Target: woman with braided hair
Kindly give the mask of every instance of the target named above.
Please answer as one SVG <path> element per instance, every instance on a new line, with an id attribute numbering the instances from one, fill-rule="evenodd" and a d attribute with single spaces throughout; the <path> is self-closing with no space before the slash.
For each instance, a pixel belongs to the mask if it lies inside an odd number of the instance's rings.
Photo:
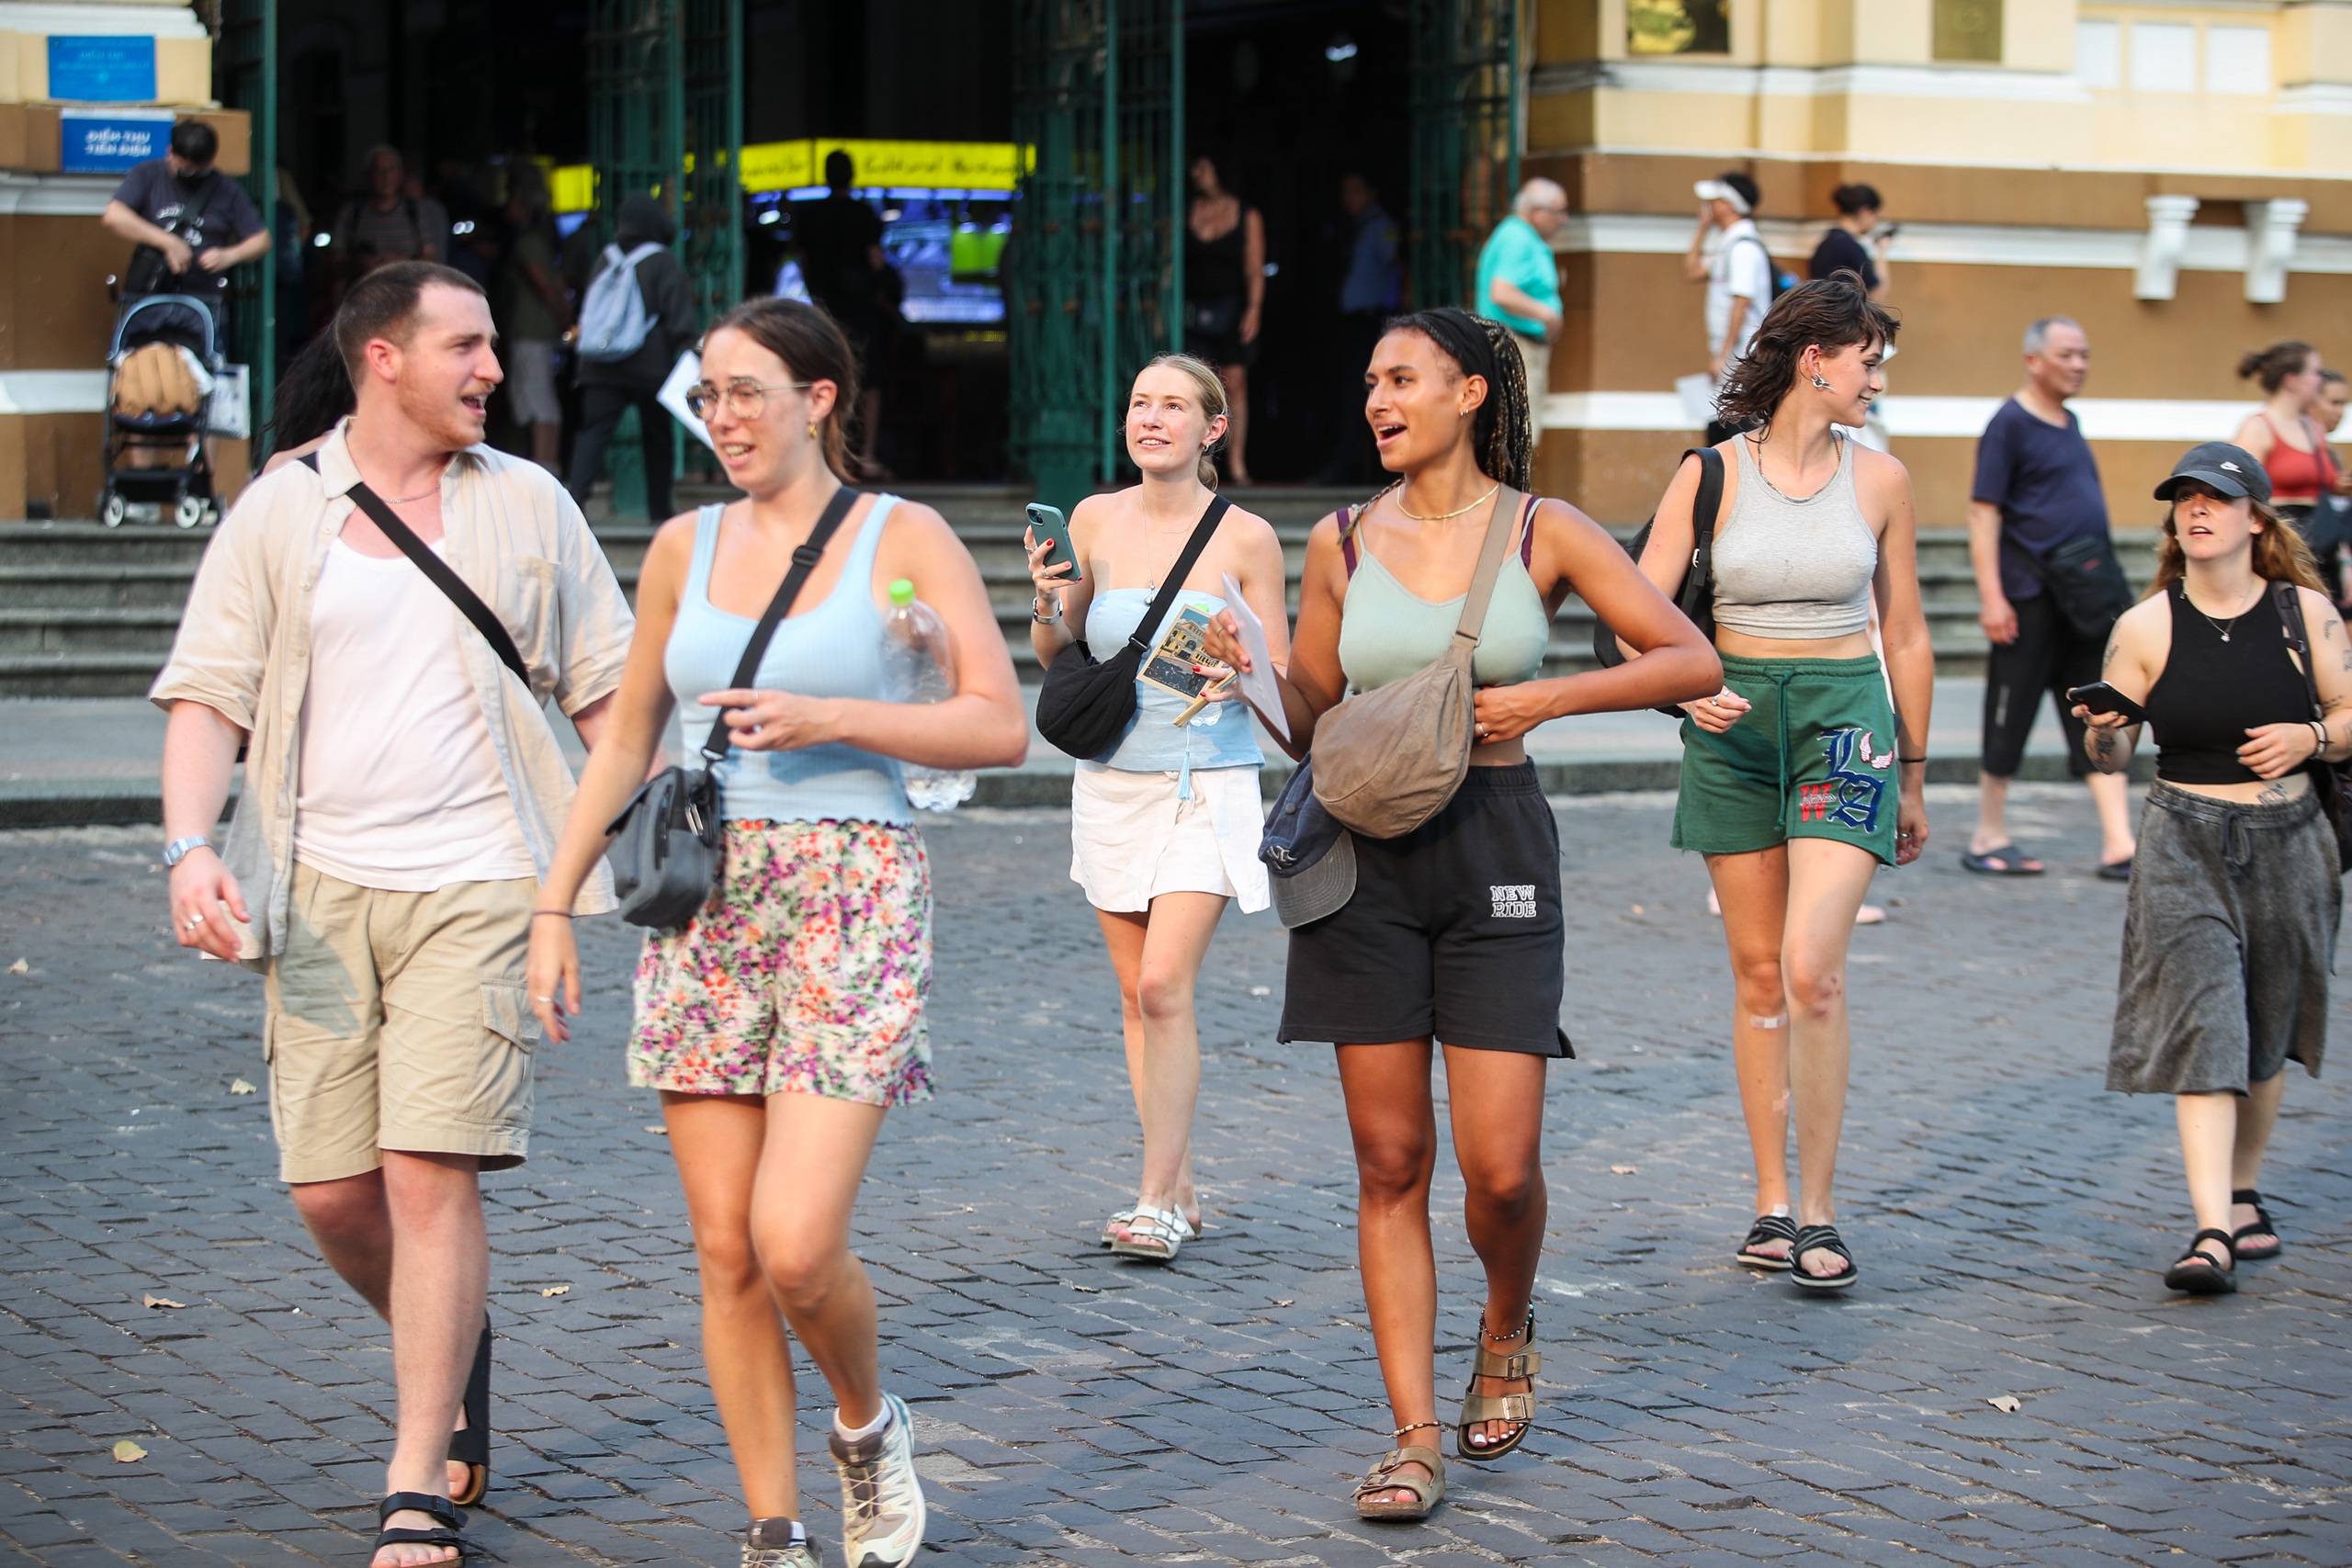
<path id="1" fill-rule="evenodd" d="M 1915 861 L 1928 839 L 1923 788 L 1934 666 L 1916 569 L 1916 521 L 1906 469 L 1852 438 L 1883 385 L 1878 369 L 1897 326 L 1854 272 L 1798 285 L 1774 303 L 1718 396 L 1718 418 L 1742 432 L 1717 445 L 1723 472 L 1713 556 L 1715 640 L 1725 673 L 1722 691 L 1682 705 L 1687 717 L 1673 846 L 1703 853 L 1721 908 L 1734 976 L 1733 1055 L 1755 1161 L 1757 1217 L 1734 1257 L 1816 1292 L 1850 1288 L 1860 1272 L 1836 1225 L 1831 1190 L 1847 1091 L 1850 1043 L 1844 980 L 1854 919 L 1878 865 Z M 1669 485 L 1658 507 L 1641 569 L 1663 592 L 1679 592 L 1692 556 L 1702 463 L 1692 454 Z M 1792 1107 L 1797 1135 L 1802 1197 L 1792 1217 L 1786 1164 Z"/>
<path id="2" fill-rule="evenodd" d="M 1292 755 L 1308 750 L 1317 722 L 1351 688 L 1364 693 L 1419 671 L 1450 646 L 1489 525 L 1508 531 L 1506 554 L 1474 656 L 1476 742 L 1466 780 L 1433 818 L 1399 838 L 1343 840 L 1324 858 L 1351 853 L 1355 882 L 1336 909 L 1294 906 L 1277 875 L 1273 897 L 1292 931 L 1281 1041 L 1333 1041 L 1359 1170 L 1360 1267 L 1397 1442 L 1355 1489 L 1357 1510 L 1367 1518 L 1422 1519 L 1444 1493 L 1443 1460 L 1423 1433 L 1439 1428 L 1433 1360 L 1438 1297 L 1428 1209 L 1437 1146 L 1430 1066 L 1442 1044 L 1469 1235 L 1487 1275 L 1473 1376 L 1455 1434 L 1460 1459 L 1490 1461 L 1520 1446 L 1534 1419 L 1532 1293 L 1547 1211 L 1539 1143 L 1548 1060 L 1571 1054 L 1559 1022 L 1565 971 L 1557 829 L 1521 737 L 1550 717 L 1671 704 L 1717 688 L 1720 667 L 1700 634 L 1640 573 L 1613 538 L 1571 505 L 1526 494 L 1532 456 L 1522 363 L 1501 325 L 1449 307 L 1396 318 L 1378 344 L 1367 373 L 1366 415 L 1392 487 L 1318 525 L 1310 537 L 1290 663 L 1275 671 Z M 1611 670 L 1544 679 L 1551 615 L 1573 591 L 1619 630 L 1638 655 Z M 1249 663 L 1229 613 L 1213 626 L 1207 652 L 1247 671 Z"/>

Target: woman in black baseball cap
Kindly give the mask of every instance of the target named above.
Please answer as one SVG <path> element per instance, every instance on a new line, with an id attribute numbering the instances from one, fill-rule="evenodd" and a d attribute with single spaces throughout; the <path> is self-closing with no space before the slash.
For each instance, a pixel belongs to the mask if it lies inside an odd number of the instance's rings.
<path id="1" fill-rule="evenodd" d="M 2256 1184 L 2291 1059 L 2317 1077 L 2325 1039 L 2329 982 L 2341 906 L 2339 844 L 2315 772 L 2352 755 L 2352 649 L 2301 539 L 2270 508 L 2270 478 L 2251 453 L 2226 442 L 2192 446 L 2154 492 L 2168 503 L 2152 593 L 2118 620 L 2104 665 L 2108 694 L 2074 710 L 2089 727 L 2085 745 L 2092 764 L 2109 773 L 2127 767 L 2143 721 L 2154 729 L 2159 751 L 2134 859 L 2107 1082 L 2110 1090 L 2173 1094 L 2198 1232 L 2164 1277 L 2168 1288 L 2204 1295 L 2235 1291 L 2235 1263 L 2275 1257 L 2282 1246 Z"/>

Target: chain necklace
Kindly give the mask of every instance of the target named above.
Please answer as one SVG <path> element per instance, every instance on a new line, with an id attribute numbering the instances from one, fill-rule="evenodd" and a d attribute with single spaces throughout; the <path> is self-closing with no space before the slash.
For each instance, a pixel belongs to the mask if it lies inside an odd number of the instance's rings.
<path id="1" fill-rule="evenodd" d="M 1493 498 L 1500 489 L 1498 484 L 1464 505 L 1445 513 L 1425 515 L 1412 512 L 1402 502 L 1403 490 L 1398 491 L 1397 509 L 1407 517 L 1417 522 L 1443 521 L 1456 517 L 1474 510 Z"/>
<path id="2" fill-rule="evenodd" d="M 2217 620 L 2200 608 L 2190 599 L 2184 582 L 2181 588 L 2181 599 L 2200 615 L 2218 634 L 2221 641 L 2227 645 L 2231 640 L 2231 632 L 2236 621 L 2251 611 L 2254 606 L 2250 605 L 2228 618 L 2226 622 Z"/>
<path id="3" fill-rule="evenodd" d="M 440 487 L 437 480 L 434 487 L 426 491 L 408 497 L 391 498 L 383 498 L 389 505 L 408 504 L 437 494 Z"/>

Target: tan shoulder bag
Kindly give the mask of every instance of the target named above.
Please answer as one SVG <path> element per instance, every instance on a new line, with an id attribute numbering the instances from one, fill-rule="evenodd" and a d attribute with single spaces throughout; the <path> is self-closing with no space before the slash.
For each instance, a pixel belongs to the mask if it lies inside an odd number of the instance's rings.
<path id="1" fill-rule="evenodd" d="M 1475 739 L 1474 657 L 1495 584 L 1525 497 L 1505 487 L 1498 493 L 1453 638 L 1440 658 L 1414 674 L 1370 692 L 1351 695 L 1318 719 L 1313 740 L 1314 794 L 1331 816 L 1356 833 L 1379 840 L 1409 833 L 1437 813 L 1455 795 L 1466 773 Z"/>

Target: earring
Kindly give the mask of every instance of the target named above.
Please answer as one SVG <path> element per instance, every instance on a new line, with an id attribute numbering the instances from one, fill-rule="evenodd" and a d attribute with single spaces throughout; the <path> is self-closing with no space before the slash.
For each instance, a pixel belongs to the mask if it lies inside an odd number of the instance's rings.
<path id="1" fill-rule="evenodd" d="M 807 434 L 809 439 L 814 440 L 818 435 L 817 427 L 811 420 L 807 426 Z"/>
<path id="2" fill-rule="evenodd" d="M 1811 375 L 1811 383 L 1816 389 L 1831 389 L 1832 384 L 1816 373 Z"/>

